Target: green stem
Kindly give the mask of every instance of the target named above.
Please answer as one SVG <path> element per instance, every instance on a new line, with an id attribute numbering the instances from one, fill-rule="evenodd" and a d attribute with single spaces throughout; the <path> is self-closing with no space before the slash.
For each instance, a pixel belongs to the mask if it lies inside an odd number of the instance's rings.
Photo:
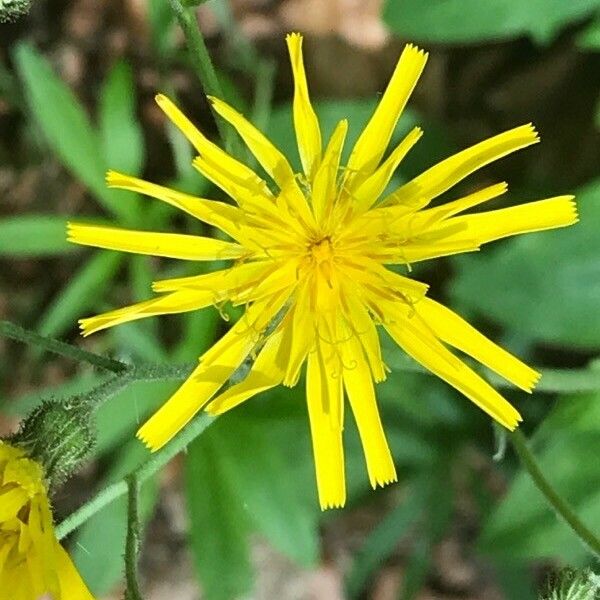
<path id="1" fill-rule="evenodd" d="M 198 26 L 197 20 L 194 12 L 183 5 L 180 0 L 168 0 L 186 38 L 192 65 L 201 84 L 206 94 L 224 98 L 222 90 L 202 34 Z M 215 118 L 219 133 L 228 152 L 234 156 L 240 157 L 240 144 L 235 131 L 213 110 L 211 104 L 211 109 Z"/>
<path id="2" fill-rule="evenodd" d="M 600 539 L 582 522 L 566 500 L 561 497 L 546 478 L 529 447 L 526 439 L 522 432 L 516 430 L 510 434 L 511 440 L 523 466 L 527 471 L 536 486 L 559 516 L 566 522 L 584 544 L 596 557 L 600 559 Z"/>
<path id="3" fill-rule="evenodd" d="M 139 496 L 139 489 L 140 485 L 136 475 L 133 474 L 127 477 L 128 500 L 128 513 L 127 532 L 125 554 L 125 565 L 126 585 L 125 600 L 142 600 L 142 596 L 139 588 L 138 577 L 138 558 L 140 546 Z"/>
<path id="4" fill-rule="evenodd" d="M 198 436 L 213 422 L 214 418 L 205 413 L 199 413 L 188 426 L 184 429 L 165 447 L 152 455 L 148 461 L 134 471 L 128 476 L 135 476 L 139 485 L 156 473 Z M 93 498 L 61 522 L 56 528 L 57 539 L 61 539 L 76 529 L 96 513 L 116 499 L 128 492 L 127 477 L 108 486 L 102 490 Z"/>
<path id="5" fill-rule="evenodd" d="M 0 335 L 22 342 L 33 345 L 56 354 L 70 358 L 79 361 L 88 363 L 100 368 L 117 373 L 121 373 L 130 368 L 127 364 L 99 355 L 92 353 L 72 345 L 50 337 L 43 336 L 7 321 L 0 321 Z"/>

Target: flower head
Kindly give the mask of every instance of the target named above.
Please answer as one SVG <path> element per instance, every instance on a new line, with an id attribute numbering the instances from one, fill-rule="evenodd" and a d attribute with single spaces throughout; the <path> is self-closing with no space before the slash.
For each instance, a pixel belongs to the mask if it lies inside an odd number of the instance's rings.
<path id="1" fill-rule="evenodd" d="M 66 552 L 55 537 L 51 512 L 41 465 L 27 457 L 22 449 L 0 442 L 0 600 L 37 600 L 47 594 L 54 600 L 93 600 L 91 595 L 75 568 Z"/>
<path id="2" fill-rule="evenodd" d="M 340 164 L 348 122 L 341 120 L 324 146 L 316 113 L 311 106 L 303 63 L 301 35 L 291 34 L 287 38 L 295 84 L 293 118 L 303 173 L 295 173 L 285 156 L 257 129 L 224 101 L 210 97 L 214 110 L 234 127 L 269 177 L 268 182 L 206 138 L 169 99 L 160 94 L 156 99 L 160 107 L 196 148 L 195 168 L 233 199 L 235 205 L 198 198 L 125 175 L 108 172 L 108 186 L 140 192 L 174 206 L 226 233 L 233 241 L 178 234 L 144 232 L 75 224 L 69 226 L 70 241 L 102 248 L 196 261 L 225 259 L 233 261 L 230 267 L 212 273 L 155 282 L 156 298 L 81 321 L 84 336 L 118 324 L 155 315 L 188 311 L 229 302 L 247 307 L 242 318 L 203 356 L 193 374 L 137 433 L 153 451 L 166 443 L 202 408 L 215 415 L 224 412 L 264 390 L 280 385 L 295 386 L 306 363 L 306 391 L 320 503 L 323 508 L 345 504 L 344 464 L 342 438 L 345 398 L 349 400 L 364 448 L 369 479 L 373 487 L 395 481 L 396 473 L 378 412 L 374 384 L 387 378 L 378 333 L 384 328 L 405 352 L 466 396 L 506 428 L 515 429 L 520 413 L 450 350 L 456 347 L 526 391 L 531 391 L 540 375 L 489 340 L 450 310 L 427 297 L 427 285 L 389 269 L 388 265 L 403 265 L 457 253 L 478 250 L 482 244 L 511 235 L 569 225 L 577 220 L 573 196 L 564 196 L 493 211 L 463 214 L 505 193 L 507 185 L 501 182 L 439 206 L 431 207 L 430 202 L 482 166 L 539 140 L 531 124 L 511 129 L 452 156 L 390 193 L 385 191 L 397 166 L 423 134 L 417 127 L 386 155 L 394 129 L 426 62 L 427 54 L 410 44 L 404 49 L 383 97 L 344 164 Z M 223 385 L 249 355 L 256 358 L 246 378 L 223 391 Z"/>

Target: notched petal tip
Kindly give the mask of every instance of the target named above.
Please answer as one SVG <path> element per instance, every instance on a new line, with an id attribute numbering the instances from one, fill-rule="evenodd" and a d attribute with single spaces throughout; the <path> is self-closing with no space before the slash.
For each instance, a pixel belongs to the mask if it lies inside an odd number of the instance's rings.
<path id="1" fill-rule="evenodd" d="M 527 383 L 527 387 L 524 387 L 524 391 L 530 394 L 532 393 L 539 382 L 542 376 L 540 372 L 532 370 L 531 378 Z"/>
<path id="2" fill-rule="evenodd" d="M 136 433 L 136 436 L 144 445 L 149 451 L 153 453 L 157 451 L 161 446 L 156 444 L 151 441 L 146 428 L 148 424 L 144 424 Z"/>
<path id="3" fill-rule="evenodd" d="M 66 231 L 67 241 L 71 243 L 80 244 L 80 240 L 78 239 L 81 228 L 80 224 L 69 221 L 66 224 Z"/>
<path id="4" fill-rule="evenodd" d="M 301 33 L 297 32 L 291 32 L 286 35 L 286 42 L 290 43 L 291 42 L 297 42 L 301 43 L 303 39 L 303 35 Z"/>
<path id="5" fill-rule="evenodd" d="M 420 48 L 416 45 L 412 43 L 409 43 L 404 46 L 403 53 L 412 54 L 417 55 L 422 58 L 427 59 L 429 55 L 429 53 L 423 49 Z"/>
<path id="6" fill-rule="evenodd" d="M 95 329 L 94 326 L 95 317 L 90 317 L 86 318 L 78 319 L 78 323 L 80 331 L 80 336 L 81 334 L 83 338 L 87 337 L 96 331 L 96 327 Z"/>
<path id="7" fill-rule="evenodd" d="M 531 122 L 527 124 L 523 127 L 526 127 L 529 133 L 533 139 L 533 143 L 539 143 L 540 141 L 540 135 L 537 129 L 534 124 Z"/>
<path id="8" fill-rule="evenodd" d="M 341 499 L 331 500 L 320 502 L 320 507 L 322 512 L 332 509 L 339 509 L 345 507 L 345 498 Z"/>
<path id="9" fill-rule="evenodd" d="M 564 197 L 568 202 L 572 217 L 572 224 L 577 223 L 579 220 L 578 205 L 577 207 L 576 197 L 573 195 L 568 195 Z"/>
<path id="10" fill-rule="evenodd" d="M 515 409 L 513 414 L 504 418 L 503 421 L 500 421 L 501 425 L 502 425 L 510 431 L 513 432 L 519 426 L 523 419 L 520 413 Z"/>
<path id="11" fill-rule="evenodd" d="M 108 187 L 118 187 L 124 183 L 125 183 L 128 178 L 128 176 L 114 170 L 108 169 L 105 175 L 105 182 Z"/>
<path id="12" fill-rule="evenodd" d="M 383 477 L 379 477 L 375 479 L 370 479 L 370 483 L 373 490 L 377 489 L 378 486 L 382 488 L 386 486 L 397 482 L 398 480 L 395 470 L 393 473 Z"/>

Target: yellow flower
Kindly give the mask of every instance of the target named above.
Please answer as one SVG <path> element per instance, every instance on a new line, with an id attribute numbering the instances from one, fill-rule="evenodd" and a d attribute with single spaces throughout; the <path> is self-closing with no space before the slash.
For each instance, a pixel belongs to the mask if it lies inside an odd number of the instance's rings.
<path id="1" fill-rule="evenodd" d="M 235 205 L 198 198 L 112 171 L 107 174 L 108 186 L 135 191 L 168 203 L 225 232 L 233 241 L 179 234 L 132 231 L 91 225 L 69 224 L 71 242 L 114 250 L 197 261 L 232 259 L 233 265 L 217 272 L 154 282 L 157 298 L 80 321 L 84 335 L 135 319 L 194 310 L 229 303 L 247 306 L 243 317 L 203 356 L 193 374 L 137 433 L 153 451 L 166 444 L 201 408 L 218 415 L 260 392 L 279 385 L 295 386 L 305 362 L 307 400 L 321 508 L 342 506 L 346 500 L 342 438 L 345 395 L 354 414 L 365 453 L 368 475 L 373 488 L 397 480 L 377 408 L 374 384 L 387 378 L 378 333 L 383 327 L 406 353 L 458 390 L 503 425 L 512 431 L 521 419 L 519 413 L 487 383 L 449 350 L 451 346 L 470 356 L 529 393 L 540 375 L 489 340 L 449 309 L 426 297 L 427 285 L 388 269 L 388 265 L 405 264 L 478 249 L 482 244 L 511 235 L 569 225 L 577 221 L 573 196 L 562 196 L 514 207 L 466 215 L 462 213 L 506 192 L 506 183 L 499 183 L 434 208 L 429 203 L 482 166 L 539 140 L 532 124 L 513 128 L 448 158 L 392 192 L 384 193 L 393 173 L 423 132 L 416 127 L 385 157 L 393 131 L 426 62 L 428 55 L 411 44 L 405 47 L 383 97 L 343 167 L 340 163 L 348 122 L 341 119 L 324 148 L 318 120 L 310 102 L 302 56 L 302 36 L 293 33 L 286 38 L 295 82 L 293 118 L 303 173 L 295 173 L 283 154 L 244 117 L 218 98 L 209 98 L 216 112 L 236 130 L 269 177 L 269 183 L 207 139 L 166 96 L 157 95 L 156 102 L 199 152 L 193 166 L 235 201 Z M 246 379 L 223 391 L 221 387 L 249 356 L 256 358 Z"/>
<path id="2" fill-rule="evenodd" d="M 92 597 L 66 552 L 55 537 L 51 511 L 47 495 L 42 468 L 38 463 L 28 458 L 22 450 L 0 441 L 0 600 L 38 600 L 49 597 L 53 600 L 92 600 Z"/>

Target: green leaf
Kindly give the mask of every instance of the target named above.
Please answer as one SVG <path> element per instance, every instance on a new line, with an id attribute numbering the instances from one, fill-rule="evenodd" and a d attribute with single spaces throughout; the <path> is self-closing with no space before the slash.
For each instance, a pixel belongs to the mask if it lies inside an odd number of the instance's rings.
<path id="1" fill-rule="evenodd" d="M 483 2 L 476 0 L 429 0 L 425 3 L 421 0 L 387 0 L 384 10 L 384 21 L 397 36 L 419 42 L 442 43 L 473 43 L 494 40 L 508 39 L 528 34 L 541 43 L 548 43 L 568 24 L 582 20 L 600 7 L 598 0 L 530 0 L 526 2 L 515 2 L 515 0 L 490 0 Z"/>
<path id="2" fill-rule="evenodd" d="M 251 567 L 247 537 L 248 521 L 246 514 L 237 500 L 230 481 L 225 477 L 222 467 L 223 457 L 212 427 L 191 444 L 185 457 L 185 487 L 190 524 L 190 546 L 195 566 L 202 584 L 204 596 L 207 600 L 232 600 L 250 591 L 253 580 L 253 572 Z"/>
<path id="3" fill-rule="evenodd" d="M 433 549 L 431 541 L 425 537 L 419 536 L 415 541 L 406 565 L 406 569 L 403 574 L 402 590 L 399 596 L 400 600 L 413 600 L 422 589 L 424 585 L 432 563 Z"/>
<path id="4" fill-rule="evenodd" d="M 103 157 L 108 168 L 138 176 L 141 172 L 145 156 L 144 138 L 141 126 L 136 116 L 136 97 L 134 81 L 130 67 L 125 62 L 117 62 L 111 70 L 102 88 L 99 111 L 99 131 Z M 111 194 L 112 201 L 119 205 L 121 217 L 139 227 L 138 217 L 140 212 L 141 198 L 136 194 L 121 190 L 112 189 L 107 192 Z"/>
<path id="5" fill-rule="evenodd" d="M 425 506 L 425 513 L 422 525 L 423 531 L 418 533 L 412 547 L 411 552 L 404 575 L 402 589 L 400 596 L 400 600 L 413 600 L 422 589 L 431 568 L 433 549 L 445 534 L 454 512 L 454 495 L 452 487 L 448 485 L 445 479 L 446 474 L 452 470 L 452 452 L 444 456 L 443 462 L 438 463 L 425 482 L 420 504 Z"/>
<path id="6" fill-rule="evenodd" d="M 66 241 L 66 222 L 70 218 L 56 215 L 28 215 L 9 217 L 0 219 L 0 257 L 12 257 L 16 258 L 31 257 L 39 257 L 59 255 L 75 250 L 75 246 Z"/>
<path id="7" fill-rule="evenodd" d="M 203 310 L 199 310 L 188 313 L 182 315 L 183 326 L 182 337 L 174 352 L 174 360 L 178 362 L 182 362 L 196 359 L 211 346 L 215 339 L 221 318 L 217 311 L 210 308 Z"/>
<path id="8" fill-rule="evenodd" d="M 368 584 L 369 580 L 395 550 L 401 540 L 415 523 L 423 510 L 420 504 L 420 496 L 413 492 L 387 514 L 368 536 L 355 558 L 346 582 L 347 593 L 349 598 L 359 598 L 362 592 Z"/>
<path id="9" fill-rule="evenodd" d="M 600 239 L 596 225 L 600 220 L 600 181 L 596 180 L 576 194 L 581 221 L 573 226 L 557 231 L 530 234 L 498 243 L 495 248 L 485 249 L 476 255 L 457 258 L 454 262 L 458 272 L 451 285 L 452 297 L 465 312 L 492 319 L 534 341 L 571 344 L 583 348 L 597 348 L 600 344 L 600 287 L 598 283 L 598 257 L 600 253 Z"/>
<path id="10" fill-rule="evenodd" d="M 150 318 L 122 325 L 111 329 L 111 337 L 116 341 L 116 345 L 122 348 L 124 353 L 142 361 L 154 363 L 163 363 L 167 361 L 167 354 L 158 336 L 159 319 Z M 154 278 L 154 273 L 151 263 L 151 257 L 138 255 L 130 256 L 127 264 L 130 278 L 130 285 L 136 302 L 147 300 L 153 296 L 152 289 L 152 282 Z"/>
<path id="11" fill-rule="evenodd" d="M 115 348 L 119 348 L 120 352 L 130 357 L 131 362 L 141 361 L 142 362 L 159 364 L 168 362 L 168 356 L 160 341 L 154 334 L 153 329 L 143 326 L 147 323 L 132 322 L 120 325 L 110 330 L 111 347 Z"/>
<path id="12" fill-rule="evenodd" d="M 98 297 L 101 291 L 104 290 L 116 272 L 122 259 L 122 254 L 115 252 L 101 252 L 94 255 L 80 270 L 75 273 L 67 286 L 58 294 L 40 320 L 37 328 L 40 334 L 50 336 L 56 336 L 75 326 L 78 319 L 87 316 L 87 312 L 93 307 L 98 305 Z"/>
<path id="13" fill-rule="evenodd" d="M 124 569 L 124 555 L 127 519 L 127 497 L 123 496 L 114 501 L 91 517 L 77 532 L 70 553 L 77 568 L 93 594 L 98 597 L 109 593 L 123 575 Z M 112 467 L 103 481 L 104 486 L 120 479 L 147 460 L 147 451 L 138 440 L 131 442 L 121 450 Z M 140 511 L 142 521 L 147 521 L 156 503 L 158 488 L 155 477 L 145 481 L 140 490 Z"/>
<path id="14" fill-rule="evenodd" d="M 68 86 L 56 75 L 48 62 L 32 47 L 24 43 L 17 46 L 15 58 L 19 75 L 24 86 L 29 108 L 50 146 L 67 168 L 89 188 L 97 199 L 109 210 L 116 215 L 123 215 L 123 209 L 105 186 L 104 177 L 106 166 L 98 137 L 91 124 L 85 111 Z"/>
<path id="15" fill-rule="evenodd" d="M 139 175 L 143 166 L 145 150 L 142 129 L 136 115 L 136 96 L 134 82 L 130 66 L 123 62 L 117 62 L 108 75 L 102 90 L 100 104 L 100 136 L 104 158 L 106 163 L 110 168 L 134 175 Z"/>
<path id="16" fill-rule="evenodd" d="M 278 425 L 268 420 L 256 420 L 240 410 L 220 419 L 214 428 L 214 434 L 217 439 L 223 467 L 238 497 L 238 501 L 245 509 L 256 526 L 276 548 L 300 564 L 306 566 L 315 565 L 318 555 L 317 512 L 314 504 L 303 501 L 296 483 L 287 476 L 289 469 L 288 461 L 281 451 L 280 442 L 274 429 Z M 308 453 L 304 460 L 311 460 Z"/>
<path id="17" fill-rule="evenodd" d="M 530 566 L 522 561 L 505 563 L 494 561 L 494 569 L 496 573 L 496 577 L 499 585 L 506 598 L 518 598 L 518 600 L 540 600 L 536 592 Z"/>
<path id="18" fill-rule="evenodd" d="M 148 5 L 148 15 L 151 28 L 152 41 L 158 55 L 164 57 L 168 55 L 172 52 L 174 41 L 174 14 L 169 4 L 163 0 L 149 0 Z"/>
<path id="19" fill-rule="evenodd" d="M 600 18 L 596 18 L 585 30 L 578 35 L 576 39 L 578 47 L 585 50 L 594 51 L 598 51 L 600 48 Z"/>

